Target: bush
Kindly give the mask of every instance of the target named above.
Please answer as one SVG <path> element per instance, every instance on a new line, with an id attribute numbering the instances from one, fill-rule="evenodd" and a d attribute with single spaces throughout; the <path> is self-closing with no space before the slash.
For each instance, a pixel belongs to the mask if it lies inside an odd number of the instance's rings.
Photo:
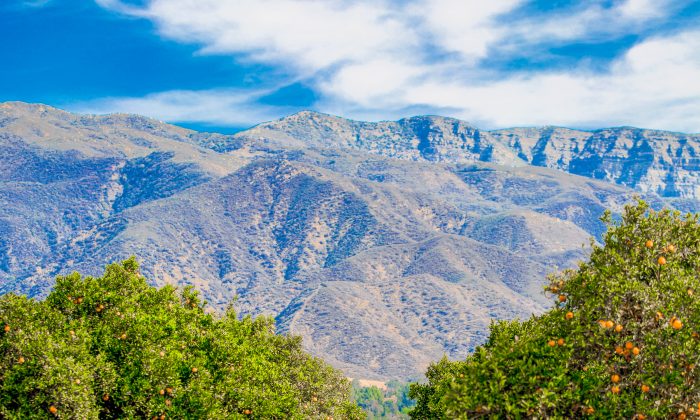
<path id="1" fill-rule="evenodd" d="M 0 297 L 0 418 L 16 419 L 39 418 L 286 418 L 363 418 L 360 409 L 350 402 L 350 383 L 338 372 L 302 351 L 300 338 L 275 335 L 273 318 L 264 317 L 239 319 L 231 308 L 221 317 L 204 312 L 205 304 L 192 289 L 186 288 L 178 294 L 174 287 L 152 288 L 138 272 L 138 266 L 133 258 L 120 264 L 109 265 L 101 278 L 81 277 L 78 273 L 56 279 L 56 286 L 46 300 L 40 301 L 10 294 Z"/>
<path id="2" fill-rule="evenodd" d="M 578 269 L 551 276 L 546 291 L 554 295 L 555 307 L 543 315 L 524 321 L 503 321 L 492 324 L 489 340 L 464 361 L 452 362 L 443 360 L 427 369 L 427 384 L 411 384 L 410 396 L 418 401 L 410 415 L 414 418 L 520 418 L 524 417 L 557 418 L 588 417 L 595 418 L 685 418 L 700 413 L 700 335 L 700 305 L 696 291 L 700 292 L 700 228 L 697 215 L 684 216 L 667 210 L 653 212 L 641 201 L 635 205 L 627 206 L 620 222 L 613 222 L 608 212 L 601 219 L 609 226 L 602 247 L 594 245 L 589 262 L 581 263 Z"/>

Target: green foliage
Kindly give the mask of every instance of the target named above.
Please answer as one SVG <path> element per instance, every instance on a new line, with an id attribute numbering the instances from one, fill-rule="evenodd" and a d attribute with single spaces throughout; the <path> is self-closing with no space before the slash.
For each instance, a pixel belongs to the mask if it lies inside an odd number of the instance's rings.
<path id="1" fill-rule="evenodd" d="M 366 412 L 368 420 L 389 418 L 396 419 L 408 418 L 407 413 L 416 403 L 408 397 L 409 388 L 408 384 L 393 380 L 388 382 L 385 389 L 381 389 L 375 386 L 364 387 L 359 385 L 359 381 L 355 380 L 352 385 L 352 399 Z"/>
<path id="2" fill-rule="evenodd" d="M 134 258 L 108 266 L 102 278 L 82 277 L 78 273 L 58 278 L 53 292 L 42 302 L 10 294 L 0 297 L 0 418 L 15 419 L 50 418 L 285 418 L 363 418 L 361 410 L 350 402 L 350 383 L 338 372 L 302 351 L 300 338 L 275 335 L 273 318 L 265 317 L 238 319 L 231 307 L 221 318 L 206 312 L 205 304 L 190 287 L 178 293 L 171 285 L 158 289 L 149 286 L 139 272 Z"/>
<path id="3" fill-rule="evenodd" d="M 527 417 L 550 418 L 684 418 L 700 414 L 700 302 L 696 291 L 700 293 L 700 226 L 697 215 L 684 215 L 666 210 L 655 213 L 642 201 L 626 208 L 620 222 L 614 222 L 608 212 L 601 219 L 609 226 L 602 246 L 594 246 L 589 261 L 581 264 L 578 269 L 551 276 L 546 291 L 555 296 L 555 307 L 543 315 L 524 321 L 503 321 L 492 324 L 489 340 L 464 361 L 452 362 L 443 360 L 427 369 L 428 384 L 412 384 L 410 394 L 418 403 L 411 416 L 418 419 L 437 418 L 518 418 Z"/>

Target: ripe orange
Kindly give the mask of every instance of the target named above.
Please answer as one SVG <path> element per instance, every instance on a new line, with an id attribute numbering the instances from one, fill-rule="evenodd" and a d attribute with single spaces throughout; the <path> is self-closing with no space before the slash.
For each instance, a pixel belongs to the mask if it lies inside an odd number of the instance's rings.
<path id="1" fill-rule="evenodd" d="M 689 296 L 693 296 L 694 292 L 695 291 L 691 288 L 689 288 L 687 289 L 687 293 Z"/>
<path id="2" fill-rule="evenodd" d="M 573 318 L 574 316 L 573 312 L 567 312 L 565 316 L 566 319 L 569 320 Z"/>
<path id="3" fill-rule="evenodd" d="M 243 412 L 244 415 L 249 415 L 253 412 L 249 409 L 245 409 Z"/>
<path id="4" fill-rule="evenodd" d="M 52 405 L 49 408 L 50 413 L 54 414 L 54 416 L 57 412 L 58 411 L 56 407 Z"/>
<path id="5" fill-rule="evenodd" d="M 676 247 L 672 244 L 669 244 L 666 248 L 669 253 L 674 253 L 676 251 Z"/>
<path id="6" fill-rule="evenodd" d="M 191 371 L 194 373 L 197 373 L 198 372 L 198 368 L 197 367 L 193 367 Z"/>
<path id="7" fill-rule="evenodd" d="M 683 412 L 682 412 L 678 415 L 678 419 L 681 420 L 686 420 L 687 417 L 685 413 Z"/>
<path id="8" fill-rule="evenodd" d="M 77 300 L 78 305 L 79 304 L 83 302 L 83 298 L 81 297 L 80 296 Z"/>
<path id="9" fill-rule="evenodd" d="M 620 380 L 620 376 L 616 374 L 613 374 L 611 377 L 611 381 L 614 383 L 618 383 Z"/>
<path id="10" fill-rule="evenodd" d="M 172 394 L 173 390 L 172 388 L 168 387 L 167 389 L 166 387 L 166 391 L 168 394 Z"/>
<path id="11" fill-rule="evenodd" d="M 611 387 L 611 392 L 614 394 L 619 394 L 620 390 L 619 386 L 616 385 Z"/>
<path id="12" fill-rule="evenodd" d="M 166 390 L 163 389 L 159 390 L 159 394 L 162 395 L 166 394 L 165 393 L 165 391 Z"/>
<path id="13" fill-rule="evenodd" d="M 589 406 L 588 408 L 587 406 L 586 413 L 590 415 L 594 413 L 595 411 L 595 409 L 594 408 Z M 700 412 L 700 409 L 699 410 Z"/>
<path id="14" fill-rule="evenodd" d="M 109 400 L 109 396 L 108 394 L 104 394 L 102 398 L 105 402 Z"/>
<path id="15" fill-rule="evenodd" d="M 615 331 L 619 333 L 620 332 L 623 330 L 623 326 L 621 324 L 617 324 L 615 327 Z"/>
<path id="16" fill-rule="evenodd" d="M 21 356 L 18 359 L 18 364 L 23 364 L 25 362 L 25 358 Z"/>
<path id="17" fill-rule="evenodd" d="M 160 420 L 165 420 L 166 418 L 165 414 L 163 414 L 160 416 Z"/>
<path id="18" fill-rule="evenodd" d="M 625 348 L 628 349 L 632 349 L 634 346 L 632 342 L 626 342 L 625 344 Z"/>
<path id="19" fill-rule="evenodd" d="M 636 356 L 640 354 L 640 349 L 638 347 L 634 347 L 632 350 L 632 354 L 634 354 Z"/>
<path id="20" fill-rule="evenodd" d="M 619 346 L 616 346 L 615 351 L 616 354 L 622 355 L 624 352 L 623 348 Z"/>
<path id="21" fill-rule="evenodd" d="M 652 248 L 653 246 L 653 242 L 652 240 L 648 240 L 645 242 L 645 246 L 648 248 Z"/>
<path id="22" fill-rule="evenodd" d="M 123 340 L 127 338 L 127 337 L 126 333 L 124 333 L 119 337 Z"/>
<path id="23" fill-rule="evenodd" d="M 609 320 L 605 322 L 605 328 L 609 328 L 608 329 L 613 327 L 614 326 L 614 322 L 610 320 Z"/>
<path id="24" fill-rule="evenodd" d="M 165 401 L 166 406 L 171 406 L 171 400 L 167 399 Z"/>
<path id="25" fill-rule="evenodd" d="M 661 312 L 657 311 L 656 314 L 657 319 L 659 319 L 659 320 L 664 318 L 663 314 Z"/>
<path id="26" fill-rule="evenodd" d="M 650 391 L 650 387 L 648 385 L 644 384 L 641 387 L 641 391 L 644 393 L 648 393 Z"/>
<path id="27" fill-rule="evenodd" d="M 165 352 L 164 351 L 160 351 L 159 355 L 162 357 L 166 356 L 165 355 Z"/>
<path id="28" fill-rule="evenodd" d="M 559 302 L 563 303 L 563 301 L 564 303 L 567 299 L 565 295 L 559 295 L 558 298 Z"/>
<path id="29" fill-rule="evenodd" d="M 671 325 L 673 329 L 677 330 L 681 329 L 683 325 L 681 321 L 678 319 L 674 319 Z"/>
<path id="30" fill-rule="evenodd" d="M 6 333 L 10 331 L 11 329 L 11 327 L 10 326 L 6 324 L 4 327 L 4 330 Z"/>
<path id="31" fill-rule="evenodd" d="M 657 261 L 659 265 L 665 265 L 667 262 L 665 258 L 666 257 L 660 256 Z"/>
<path id="32" fill-rule="evenodd" d="M 548 346 L 553 347 L 556 345 L 555 341 L 553 340 L 549 340 L 548 342 Z"/>
<path id="33" fill-rule="evenodd" d="M 639 420 L 645 420 L 646 418 L 646 416 L 642 414 L 637 414 L 636 418 Z"/>
<path id="34" fill-rule="evenodd" d="M 565 344 L 565 340 L 563 338 L 559 338 L 557 341 L 557 343 L 559 346 L 563 346 Z"/>

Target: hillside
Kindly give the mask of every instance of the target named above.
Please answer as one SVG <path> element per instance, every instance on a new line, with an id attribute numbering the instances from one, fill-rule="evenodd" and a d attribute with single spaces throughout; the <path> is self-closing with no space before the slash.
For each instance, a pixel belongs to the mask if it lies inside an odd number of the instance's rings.
<path id="1" fill-rule="evenodd" d="M 651 169 L 636 172 L 636 184 L 629 184 L 611 170 L 575 175 L 561 150 L 568 148 L 552 140 L 535 163 L 535 130 L 512 130 L 520 137 L 520 153 L 504 132 L 482 132 L 459 121 L 436 117 L 417 117 L 396 122 L 363 123 L 304 112 L 231 136 L 195 132 L 141 117 L 127 115 L 87 116 L 72 114 L 41 105 L 8 103 L 0 106 L 0 290 L 45 296 L 57 275 L 73 271 L 98 275 L 105 264 L 137 255 L 145 276 L 158 284 L 194 285 L 215 308 L 222 310 L 237 295 L 236 309 L 242 314 L 275 315 L 280 331 L 302 335 L 306 349 L 356 378 L 383 379 L 417 377 L 431 361 L 441 357 L 462 358 L 485 339 L 490 321 L 542 312 L 549 304 L 541 292 L 547 273 L 586 257 L 589 237 L 600 238 L 605 226 L 597 219 L 606 207 L 617 211 L 638 191 L 657 208 L 667 203 L 693 208 L 693 168 L 671 174 L 688 181 L 679 197 L 653 183 L 668 178 L 659 165 L 667 160 L 666 147 L 653 148 Z M 691 155 L 698 137 L 662 133 L 657 136 L 672 139 L 671 149 L 682 143 L 681 158 Z M 591 144 L 596 144 L 594 133 L 577 132 Z M 661 138 L 636 141 L 661 145 Z"/>

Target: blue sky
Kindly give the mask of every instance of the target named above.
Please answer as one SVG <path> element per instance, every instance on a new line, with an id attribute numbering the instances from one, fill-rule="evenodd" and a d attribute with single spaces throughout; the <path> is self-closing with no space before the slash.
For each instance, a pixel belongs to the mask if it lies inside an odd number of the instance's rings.
<path id="1" fill-rule="evenodd" d="M 0 101 L 16 100 L 45 103 L 74 111 L 91 113 L 132 112 L 199 129 L 230 132 L 307 108 L 362 120 L 394 119 L 417 114 L 438 114 L 464 119 L 483 128 L 542 125 L 559 125 L 584 128 L 627 125 L 700 133 L 700 1 L 632 0 L 609 1 L 443 0 L 324 0 L 3 0 L 0 4 Z"/>

